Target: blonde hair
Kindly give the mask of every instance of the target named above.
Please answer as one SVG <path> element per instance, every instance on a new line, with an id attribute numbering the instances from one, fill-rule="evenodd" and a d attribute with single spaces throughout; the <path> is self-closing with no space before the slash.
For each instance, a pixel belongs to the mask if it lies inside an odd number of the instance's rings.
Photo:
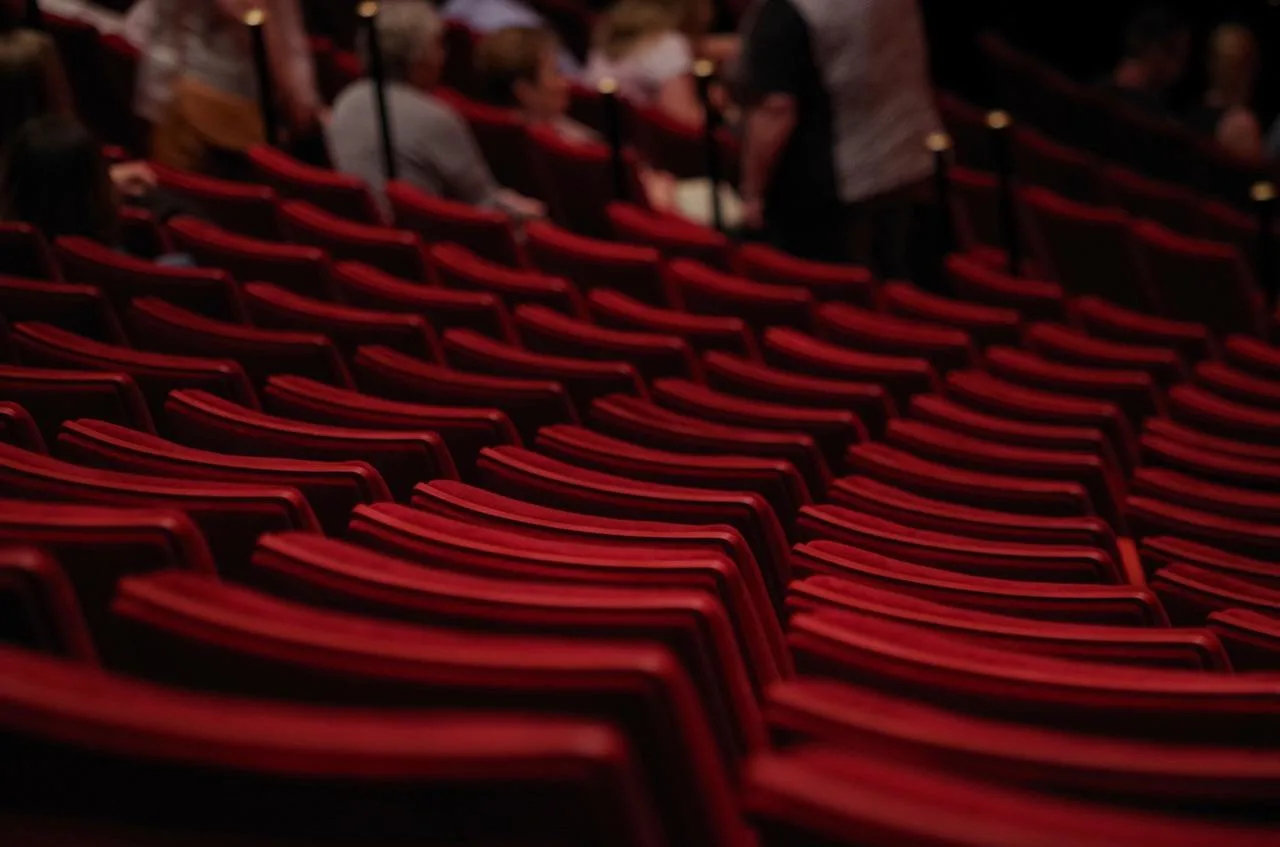
<path id="1" fill-rule="evenodd" d="M 700 37 L 710 11 L 709 0 L 620 0 L 602 15 L 594 33 L 594 46 L 612 60 L 618 60 L 647 38 L 666 32 L 677 31 L 691 38 Z"/>
<path id="2" fill-rule="evenodd" d="M 0 152 L 7 145 L 27 121 L 48 115 L 63 115 L 72 113 L 71 94 L 56 46 L 51 37 L 41 32 L 25 29 L 17 29 L 0 35 Z"/>
<path id="3" fill-rule="evenodd" d="M 1259 65 L 1258 47 L 1256 39 L 1249 27 L 1239 24 L 1222 24 L 1215 29 L 1210 38 L 1208 56 L 1208 71 L 1210 91 L 1227 105 L 1247 105 L 1247 100 L 1251 97 Z"/>

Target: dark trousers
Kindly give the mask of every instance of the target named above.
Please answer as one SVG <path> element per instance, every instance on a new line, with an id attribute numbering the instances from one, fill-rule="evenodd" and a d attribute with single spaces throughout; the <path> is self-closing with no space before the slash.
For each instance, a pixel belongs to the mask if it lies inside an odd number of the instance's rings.
<path id="1" fill-rule="evenodd" d="M 766 209 L 766 235 L 772 245 L 790 254 L 817 261 L 868 266 L 882 279 L 909 279 L 913 277 L 911 249 L 917 202 L 923 185 L 912 185 L 852 204 L 838 204 L 800 209 Z"/>

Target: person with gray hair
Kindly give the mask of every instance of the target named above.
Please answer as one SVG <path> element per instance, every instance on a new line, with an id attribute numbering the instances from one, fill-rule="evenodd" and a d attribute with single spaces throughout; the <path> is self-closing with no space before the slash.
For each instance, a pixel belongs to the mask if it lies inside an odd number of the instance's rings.
<path id="1" fill-rule="evenodd" d="M 439 80 L 445 58 L 442 21 L 432 6 L 420 0 L 388 0 L 381 4 L 376 23 L 386 79 L 386 97 L 397 178 L 430 194 L 476 206 L 502 209 L 520 217 L 539 217 L 545 213 L 542 204 L 497 185 L 467 124 L 449 105 L 431 94 Z M 384 178 L 376 92 L 372 80 L 366 77 L 349 85 L 335 101 L 326 134 L 330 155 L 335 167 L 340 171 L 364 179 L 378 198 L 383 196 Z M 367 38 L 359 45 L 367 68 L 369 61 Z"/>

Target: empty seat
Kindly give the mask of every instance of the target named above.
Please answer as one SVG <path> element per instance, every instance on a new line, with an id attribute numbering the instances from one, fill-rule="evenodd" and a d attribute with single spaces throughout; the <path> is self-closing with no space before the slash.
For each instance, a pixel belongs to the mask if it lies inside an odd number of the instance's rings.
<path id="1" fill-rule="evenodd" d="M 637 370 L 623 359 L 603 360 L 557 356 L 533 352 L 494 340 L 468 330 L 449 330 L 444 336 L 445 354 L 450 365 L 464 370 L 506 377 L 553 380 L 563 383 L 580 410 L 585 410 L 595 398 L 618 392 L 647 398 L 648 392 Z"/>
<path id="2" fill-rule="evenodd" d="M 1123 343 L 1095 337 L 1066 326 L 1047 323 L 1037 323 L 1027 328 L 1025 342 L 1028 349 L 1049 360 L 1072 365 L 1120 370 L 1148 372 L 1159 388 L 1166 388 L 1185 378 L 1187 371 L 1176 349 L 1164 347 Z"/>
<path id="3" fill-rule="evenodd" d="M 1265 334 L 1264 298 L 1243 258 L 1234 246 L 1180 236 L 1150 222 L 1136 224 L 1133 229 L 1134 243 L 1145 264 L 1161 314 L 1173 319 L 1201 323 L 1220 335 L 1239 332 L 1261 337 Z"/>
<path id="4" fill-rule="evenodd" d="M 197 388 L 211 392 L 248 408 L 257 408 L 257 402 L 253 387 L 243 368 L 235 360 L 151 353 L 99 343 L 46 325 L 32 323 L 15 326 L 12 341 L 18 359 L 25 365 L 99 370 L 127 374 L 133 378 L 146 398 L 156 420 L 163 421 L 163 403 L 171 390 L 181 388 Z"/>
<path id="5" fill-rule="evenodd" d="M 1222 642 L 1230 655 L 1234 667 L 1241 671 L 1280 671 L 1280 617 L 1245 609 L 1228 609 L 1210 614 L 1206 625 Z"/>
<path id="6" fill-rule="evenodd" d="M 1257 376 L 1237 369 L 1226 363 L 1214 361 L 1205 361 L 1196 366 L 1193 379 L 1197 384 L 1232 401 L 1280 412 L 1280 379 L 1271 379 Z"/>
<path id="7" fill-rule="evenodd" d="M 855 445 L 847 453 L 846 462 L 851 471 L 921 495 L 989 509 L 1050 517 L 1073 517 L 1094 515 L 1093 505 L 1085 488 L 1077 482 L 1048 480 L 973 471 L 924 459 L 907 452 L 879 443 Z"/>
<path id="8" fill-rule="evenodd" d="M 123 313 L 132 298 L 140 296 L 154 296 L 208 317 L 239 323 L 245 322 L 246 314 L 239 290 L 228 273 L 221 270 L 164 266 L 128 256 L 89 239 L 77 237 L 64 237 L 57 240 L 55 251 L 67 281 L 101 287 L 119 313 Z"/>
<path id="9" fill-rule="evenodd" d="M 748 644 L 736 639 L 728 618 L 741 619 L 740 609 L 734 609 L 732 589 L 708 582 L 726 583 L 736 576 L 726 561 L 664 559 L 644 549 L 551 542 L 490 528 L 481 539 L 476 536 L 474 525 L 408 508 L 392 506 L 356 510 L 349 537 L 353 542 L 402 560 L 411 573 L 418 562 L 434 569 L 494 580 L 516 590 L 519 583 L 531 581 L 529 598 L 558 584 L 566 589 L 560 597 L 565 601 L 578 585 L 632 589 L 638 601 L 645 590 L 673 590 L 695 598 L 705 613 L 686 607 L 677 615 L 702 632 L 685 630 L 678 638 L 654 638 L 633 620 L 629 640 L 668 645 L 692 679 L 713 722 L 713 739 L 727 765 L 739 762 L 745 754 L 764 745 L 763 728 L 744 662 Z M 776 672 L 761 672 L 757 692 L 777 679 Z M 395 564 L 388 564 L 385 575 L 396 574 Z M 446 620 L 420 621 L 439 626 Z M 611 614 L 596 621 L 619 618 Z M 609 637 L 599 632 L 592 640 Z M 614 639 L 625 634 L 615 629 Z M 359 562 L 359 553 L 349 558 Z"/>
<path id="10" fill-rule="evenodd" d="M 612 234 L 617 240 L 657 248 L 668 259 L 689 259 L 728 272 L 732 267 L 730 243 L 725 236 L 711 228 L 698 225 L 683 219 L 654 213 L 627 203 L 613 202 L 607 206 L 607 218 Z"/>
<path id="11" fill-rule="evenodd" d="M 926 358 L 941 374 L 976 364 L 977 354 L 970 335 L 962 330 L 877 313 L 844 304 L 830 303 L 820 308 L 817 317 L 818 335 L 823 339 L 854 349 L 875 353 Z"/>
<path id="12" fill-rule="evenodd" d="M 32 547 L 0 546 L 0 644 L 15 646 L 92 665 L 97 665 L 97 652 L 72 585 L 56 559 L 47 553 Z"/>
<path id="13" fill-rule="evenodd" d="M 342 301 L 353 306 L 376 310 L 404 312 L 423 316 L 439 334 L 451 327 L 469 328 L 502 340 L 514 341 L 515 334 L 508 311 L 500 298 L 491 293 L 454 290 L 402 280 L 363 264 L 346 262 L 337 265 L 334 272 L 335 282 Z"/>
<path id="14" fill-rule="evenodd" d="M 988 267 L 982 262 L 961 254 L 953 254 L 947 257 L 945 265 L 947 277 L 956 293 L 963 299 L 992 306 L 1016 310 L 1026 320 L 1059 320 L 1065 312 L 1064 295 L 1060 286 L 1053 282 L 1015 278 Z"/>
<path id="15" fill-rule="evenodd" d="M 616 189 L 610 148 L 602 143 L 584 144 L 562 138 L 552 127 L 536 126 L 528 128 L 537 193 L 547 203 L 551 219 L 558 225 L 595 238 L 611 237 L 612 233 L 606 209 L 615 199 Z M 624 189 L 629 197 L 639 198 L 643 192 L 636 169 L 637 162 L 633 152 L 627 148 L 624 152 L 625 181 Z"/>
<path id="16" fill-rule="evenodd" d="M 291 419 L 344 427 L 385 430 L 398 429 L 436 432 L 442 437 L 459 471 L 465 477 L 472 476 L 479 451 L 485 447 L 508 444 L 520 446 L 521 438 L 508 416 L 496 408 L 441 406 L 393 401 L 334 387 L 303 378 L 284 376 L 270 379 L 262 395 L 264 410 Z"/>
<path id="17" fill-rule="evenodd" d="M 457 472 L 443 439 L 436 432 L 358 429 L 301 422 L 249 410 L 203 392 L 195 391 L 174 391 L 164 407 L 174 438 L 184 444 L 209 450 L 232 446 L 239 454 L 325 461 L 366 461 L 380 473 L 394 497 L 406 501 L 417 482 L 438 478 L 457 479 Z"/>
<path id="18" fill-rule="evenodd" d="M 178 250 L 189 255 L 200 265 L 224 270 L 242 282 L 270 282 L 301 294 L 327 300 L 335 299 L 330 262 L 325 251 L 317 247 L 288 244 L 236 234 L 192 217 L 179 217 L 168 221 L 168 232 Z"/>
<path id="19" fill-rule="evenodd" d="M 1143 433 L 1161 437 L 1195 447 L 1205 452 L 1258 459 L 1268 462 L 1280 462 L 1280 448 L 1238 440 L 1233 438 L 1211 435 L 1194 428 L 1167 418 L 1150 418 L 1144 424 Z"/>
<path id="20" fill-rule="evenodd" d="M 740 836 L 727 775 L 716 753 L 706 715 L 690 679 L 668 649 L 654 646 L 582 642 L 561 638 L 466 633 L 377 621 L 308 608 L 206 580 L 176 579 L 187 575 L 171 574 L 163 578 L 136 578 L 123 584 L 114 607 L 123 629 L 132 634 L 135 650 L 128 664 L 128 671 L 171 682 L 196 681 L 203 687 L 230 693 L 298 697 L 334 705 L 423 706 L 446 702 L 457 708 L 561 713 L 606 720 L 632 739 L 644 768 L 645 781 L 660 805 L 663 829 L 692 841 L 731 844 Z"/>
<path id="21" fill-rule="evenodd" d="M 336 536 L 344 532 L 351 509 L 360 504 L 391 500 L 391 495 L 383 479 L 372 466 L 360 461 L 320 462 L 291 459 L 250 457 L 190 448 L 114 425 L 95 421 L 76 421 L 65 424 L 57 443 L 57 455 L 80 465 L 179 480 L 209 480 L 297 488 L 306 498 L 325 532 Z"/>
<path id="22" fill-rule="evenodd" d="M 1268 785 L 1274 778 L 1274 762 L 1265 751 L 1222 747 L 1197 747 L 1108 738 L 1025 726 L 968 715 L 827 680 L 798 680 L 774 686 L 767 705 L 769 723 L 774 734 L 792 742 L 818 742 L 853 750 L 870 746 L 897 759 L 919 761 L 973 779 L 1133 807 L 1165 809 L 1174 804 L 1181 812 L 1247 819 L 1268 818 Z"/>
<path id="23" fill-rule="evenodd" d="M 1064 394 L 1039 388 L 1028 387 L 1029 378 L 1018 384 L 997 378 L 985 372 L 967 371 L 947 375 L 946 394 L 951 400 L 989 414 L 1043 424 L 1095 428 L 1105 433 L 1123 467 L 1133 467 L 1137 460 L 1137 445 L 1133 430 L 1127 418 L 1115 403 Z"/>
<path id="24" fill-rule="evenodd" d="M 949 299 L 926 291 L 908 283 L 895 282 L 884 285 L 881 292 L 881 300 L 885 308 L 892 314 L 920 322 L 952 327 L 966 332 L 981 347 L 993 344 L 1018 344 L 1021 317 L 1016 310 Z"/>
<path id="25" fill-rule="evenodd" d="M 1175 563 L 1157 571 L 1150 580 L 1150 586 L 1160 598 L 1174 625 L 1202 626 L 1211 613 L 1231 609 L 1244 609 L 1275 616 L 1280 615 L 1280 590 L 1268 588 L 1240 577 L 1181 563 Z"/>
<path id="26" fill-rule="evenodd" d="M 1256 377 L 1275 380 L 1280 380 L 1280 348 L 1261 340 L 1243 335 L 1235 335 L 1228 337 L 1223 345 L 1224 358 L 1233 366 Z M 4 284 L 0 283 L 0 292 Z"/>
<path id="27" fill-rule="evenodd" d="M 137 845 L 198 838 L 213 846 L 246 842 L 269 830 L 274 838 L 321 840 L 344 845 L 483 838 L 499 844 L 548 838 L 639 847 L 660 843 L 661 823 L 631 738 L 607 721 L 549 715 L 429 710 L 397 715 L 345 707 L 324 708 L 200 694 L 152 685 L 15 649 L 0 650 L 1 751 L 12 764 L 6 771 L 0 815 L 21 829 L 23 839 L 106 844 L 120 833 Z M 155 796 L 171 792 L 174 796 L 161 805 Z"/>
<path id="28" fill-rule="evenodd" d="M 1140 551 L 1143 567 L 1148 574 L 1152 574 L 1160 568 L 1175 563 L 1184 563 L 1238 577 L 1273 588 L 1280 588 L 1280 567 L 1275 564 L 1227 552 L 1209 545 L 1172 536 L 1152 536 L 1141 540 Z"/>
<path id="29" fill-rule="evenodd" d="M 131 377 L 123 373 L 59 370 L 0 365 L 0 396 L 17 403 L 31 416 L 47 443 L 54 440 L 63 421 L 84 417 L 115 422 L 143 432 L 154 432 L 155 428 L 144 397 Z"/>
<path id="30" fill-rule="evenodd" d="M 1248 827 L 1177 815 L 1135 811 L 1108 805 L 1056 799 L 1027 791 L 1025 787 L 994 787 L 962 774 L 935 771 L 919 764 L 887 759 L 870 751 L 836 751 L 814 748 L 756 757 L 745 774 L 744 803 L 746 814 L 766 846 L 824 847 L 932 843 L 940 847 L 954 847 L 975 842 L 993 844 L 1007 838 L 1010 844 L 1034 844 L 1050 837 L 1064 847 L 1110 844 L 1162 844 L 1179 847 L 1239 839 L 1239 844 L 1267 844 L 1272 833 L 1262 826 Z M 874 840 L 861 834 L 876 833 Z"/>
<path id="31" fill-rule="evenodd" d="M 1174 535 L 1220 548 L 1225 551 L 1258 558 L 1270 562 L 1280 562 L 1280 529 L 1274 523 L 1261 523 L 1211 513 L 1152 498 L 1131 495 L 1126 502 L 1126 516 L 1135 541 L 1151 536 Z"/>
<path id="32" fill-rule="evenodd" d="M 1122 409 L 1136 428 L 1146 416 L 1158 413 L 1162 408 L 1159 396 L 1149 374 L 1139 371 L 1124 371 L 1054 363 L 1031 353 L 1008 347 L 994 347 L 987 351 L 987 369 L 996 377 L 1030 388 L 1114 402 Z"/>
<path id="33" fill-rule="evenodd" d="M 694 384 L 686 380 L 662 379 L 654 382 L 651 388 L 654 400 L 659 405 L 685 415 L 737 427 L 803 433 L 813 437 L 831 467 L 838 466 L 847 447 L 869 441 L 866 426 L 850 411 L 800 406 L 745 399 Z"/>
<path id="34" fill-rule="evenodd" d="M 533 351 L 555 355 L 628 361 L 648 380 L 666 377 L 680 377 L 701 381 L 701 369 L 688 344 L 680 336 L 637 332 L 605 328 L 542 306 L 526 305 L 516 309 L 516 323 L 525 345 Z"/>
<path id="35" fill-rule="evenodd" d="M 571 282 L 565 279 L 535 271 L 518 269 L 483 258 L 467 249 L 453 244 L 431 246 L 428 251 L 434 275 L 445 287 L 461 290 L 473 290 L 491 293 L 500 297 L 511 309 L 526 303 L 543 305 L 573 316 L 585 316 L 585 308 L 580 294 Z"/>
<path id="36" fill-rule="evenodd" d="M 1169 626 L 1169 620 L 1156 596 L 1148 588 L 1122 584 L 1050 583 L 976 576 L 902 561 L 836 542 L 819 541 L 797 546 L 793 560 L 795 577 L 799 579 L 822 576 L 884 588 L 943 604 L 1036 620 L 1126 626 Z"/>
<path id="37" fill-rule="evenodd" d="M 8 323 L 37 322 L 49 324 L 93 339 L 122 345 L 126 340 L 115 310 L 100 288 L 93 285 L 72 284 L 0 276 L 0 314 Z"/>
<path id="38" fill-rule="evenodd" d="M 876 287 L 873 275 L 865 268 L 800 259 L 763 244 L 743 244 L 734 255 L 734 267 L 739 274 L 762 283 L 780 286 L 795 286 L 807 289 L 818 302 L 837 301 L 850 302 L 869 307 L 873 305 L 876 295 Z"/>
<path id="39" fill-rule="evenodd" d="M 1155 739 L 1184 743 L 1274 746 L 1279 739 L 1268 728 L 1280 699 L 1275 680 L 1244 675 L 1192 673 L 1180 670 L 1122 667 L 1025 654 L 966 642 L 919 628 L 851 612 L 802 614 L 792 620 L 789 638 L 801 674 L 834 678 L 984 716 L 1121 737 Z"/>
<path id="40" fill-rule="evenodd" d="M 47 452 L 45 443 L 34 418 L 19 404 L 8 401 L 0 401 L 0 440 L 37 453 Z M 0 387 L 0 397 L 4 390 Z"/>
<path id="41" fill-rule="evenodd" d="M 783 524 L 789 526 L 799 508 L 811 502 L 810 492 L 794 467 L 784 460 L 718 455 L 705 455 L 660 451 L 602 435 L 580 427 L 557 425 L 542 428 L 534 445 L 538 451 L 568 463 L 628 478 L 699 488 L 751 491 L 765 497 Z"/>
<path id="42" fill-rule="evenodd" d="M 296 331 L 322 333 L 327 336 L 348 356 L 353 356 L 357 348 L 366 344 L 377 344 L 432 361 L 441 361 L 439 342 L 430 324 L 421 316 L 390 311 L 376 311 L 315 300 L 267 283 L 253 283 L 245 287 L 246 303 L 255 323 L 262 326 Z"/>
<path id="43" fill-rule="evenodd" d="M 267 145 L 258 145 L 249 150 L 248 157 L 258 179 L 270 186 L 282 197 L 300 200 L 333 214 L 364 223 L 375 224 L 381 222 L 381 216 L 366 185 L 359 179 L 323 168 L 313 167 Z"/>
<path id="44" fill-rule="evenodd" d="M 764 648 L 758 649 L 749 631 L 743 639 L 749 644 L 748 667 L 756 677 L 775 666 L 784 677 L 790 675 L 791 663 L 760 567 L 744 538 L 735 528 L 725 525 L 692 525 L 613 518 L 560 510 L 503 496 L 478 488 L 448 481 L 437 481 L 417 487 L 412 504 L 417 508 L 467 521 L 480 527 L 494 527 L 538 538 L 659 550 L 668 558 L 682 557 L 700 559 L 723 557 L 736 566 L 743 582 L 744 600 L 733 602 L 732 608 L 750 608 L 759 622 Z"/>
<path id="45" fill-rule="evenodd" d="M 780 597 L 789 573 L 789 556 L 781 526 L 769 505 L 757 495 L 738 492 L 712 491 L 628 480 L 613 475 L 580 469 L 527 451 L 504 447 L 483 451 L 479 464 L 482 484 L 508 496 L 522 497 L 558 508 L 566 508 L 604 516 L 651 519 L 688 524 L 726 523 L 738 529 L 750 544 L 774 597 Z"/>
<path id="46" fill-rule="evenodd" d="M 255 239 L 270 240 L 280 238 L 276 212 L 277 196 L 273 189 L 263 185 L 222 180 L 196 173 L 168 168 L 153 163 L 152 167 L 162 188 L 196 204 L 202 213 L 222 229 Z"/>
<path id="47" fill-rule="evenodd" d="M 277 485 L 269 486 L 181 480 L 87 468 L 0 444 L 0 495 L 11 498 L 118 506 L 156 506 L 183 509 L 200 526 L 210 545 L 221 572 L 232 576 L 246 563 L 255 538 L 263 531 L 297 530 L 319 531 L 317 520 L 304 497 L 294 488 Z"/>
<path id="48" fill-rule="evenodd" d="M 1018 125 L 1013 131 L 1013 158 L 1017 176 L 1025 184 L 1042 186 L 1070 199 L 1085 203 L 1102 203 L 1106 196 L 1098 163 L 1094 156 L 1084 151 L 1065 146 L 1024 125 Z"/>
<path id="49" fill-rule="evenodd" d="M 787 607 L 791 615 L 823 611 L 852 612 L 869 617 L 908 624 L 956 638 L 1024 653 L 1111 664 L 1220 672 L 1233 670 L 1229 659 L 1219 639 L 1202 627 L 1172 628 L 1085 625 L 1076 623 L 1054 623 L 957 608 L 874 587 L 828 577 L 816 577 L 793 582 L 789 589 Z"/>
<path id="50" fill-rule="evenodd" d="M 667 276 L 680 300 L 689 312 L 740 318 L 757 330 L 770 326 L 787 326 L 809 331 L 813 326 L 816 306 L 812 294 L 802 287 L 762 283 L 716 270 L 697 262 L 685 259 L 675 259 L 666 266 Z"/>
<path id="51" fill-rule="evenodd" d="M 588 418 L 593 427 L 623 439 L 655 448 L 683 453 L 706 453 L 786 459 L 792 463 L 804 478 L 811 493 L 824 493 L 831 479 L 831 472 L 815 440 L 802 432 L 759 429 L 725 425 L 667 410 L 651 402 L 624 395 L 613 395 L 593 402 Z"/>
<path id="52" fill-rule="evenodd" d="M 1122 467 L 1110 441 L 1104 433 L 1097 427 L 1033 422 L 977 411 L 941 395 L 930 394 L 913 397 L 906 417 L 931 424 L 955 433 L 1016 446 L 1085 453 L 1097 456 L 1108 468 Z"/>
<path id="53" fill-rule="evenodd" d="M 1120 470 L 1093 453 L 1017 446 L 956 433 L 945 428 L 914 420 L 896 420 L 889 425 L 886 436 L 888 444 L 926 459 L 973 470 L 1036 479 L 1052 479 L 1078 482 L 1088 491 L 1090 500 L 1097 512 L 1122 533 L 1124 524 L 1120 508 L 1125 492 L 1125 482 Z"/>
<path id="54" fill-rule="evenodd" d="M 908 527 L 833 505 L 803 507 L 797 520 L 797 535 L 804 541 L 828 540 L 908 561 L 979 576 L 1065 583 L 1075 582 L 1117 584 L 1123 581 L 1119 567 L 1105 551 L 1095 548 L 990 541 Z"/>
<path id="55" fill-rule="evenodd" d="M 1132 219 L 1122 210 L 1073 202 L 1041 188 L 1028 188 L 1021 193 L 1022 205 L 1033 235 L 1032 246 L 1035 259 L 1070 296 L 1096 295 L 1128 308 L 1146 310 L 1156 308 L 1157 301 L 1131 238 Z"/>
<path id="56" fill-rule="evenodd" d="M 1022 543 L 1053 544 L 1081 547 L 1093 547 L 1106 551 L 1116 563 L 1122 561 L 1115 533 L 1107 521 L 1094 517 L 1049 517 L 986 509 L 925 497 L 868 477 L 852 476 L 837 480 L 827 491 L 831 504 L 906 526 L 975 538 Z"/>
<path id="57" fill-rule="evenodd" d="M 1186 234 L 1195 234 L 1203 228 L 1203 216 L 1200 208 L 1203 202 L 1194 192 L 1184 186 L 1149 178 L 1123 167 L 1113 165 L 1105 169 L 1104 173 L 1106 190 L 1116 205 L 1122 208 L 1135 218 L 1150 220 L 1175 232 Z"/>
<path id="58" fill-rule="evenodd" d="M 522 267 L 525 263 L 522 248 L 517 244 L 511 219 L 500 211 L 477 208 L 463 203 L 432 196 L 404 182 L 391 181 L 385 189 L 393 220 L 398 228 L 416 232 L 425 243 L 455 243 L 510 267 Z"/>
<path id="59" fill-rule="evenodd" d="M 921 357 L 886 355 L 856 351 L 790 329 L 773 328 L 766 331 L 762 337 L 765 360 L 772 366 L 815 376 L 880 384 L 893 398 L 898 408 L 905 408 L 914 394 L 938 391 L 941 385 L 936 372 L 928 359 Z"/>
<path id="60" fill-rule="evenodd" d="M 468 373 L 430 364 L 383 347 L 364 347 L 358 351 L 353 363 L 359 387 L 367 393 L 397 401 L 500 409 L 510 417 L 525 441 L 531 441 L 541 426 L 553 423 L 579 423 L 579 417 L 570 395 L 561 383 L 547 379 L 521 379 Z"/>
<path id="61" fill-rule="evenodd" d="M 1141 468 L 1133 477 L 1131 487 L 1133 493 L 1184 505 L 1210 512 L 1259 522 L 1280 521 L 1280 494 L 1252 491 L 1233 486 L 1209 482 L 1201 478 L 1165 468 Z"/>
<path id="62" fill-rule="evenodd" d="M 1212 342 L 1204 325 L 1200 323 L 1172 320 L 1125 308 L 1108 301 L 1104 292 L 1102 295 L 1081 297 L 1073 301 L 1071 310 L 1074 318 L 1092 335 L 1120 342 L 1177 348 L 1186 360 L 1194 362 L 1208 355 L 1212 348 Z"/>
<path id="63" fill-rule="evenodd" d="M 1222 486 L 1228 486 L 1260 492 L 1280 493 L 1280 462 L 1268 461 L 1261 458 L 1231 455 L 1202 451 L 1199 446 L 1146 433 L 1141 440 L 1144 460 L 1147 465 L 1177 469 L 1190 474 L 1199 480 L 1213 481 Z M 1262 507 L 1267 498 L 1253 497 L 1253 510 Z M 1248 498 L 1251 491 L 1240 491 L 1236 498 Z"/>
<path id="64" fill-rule="evenodd" d="M 617 243 L 591 238 L 571 232 L 544 221 L 536 221 L 526 227 L 526 250 L 534 265 L 544 273 L 570 280 L 580 292 L 588 293 L 599 287 L 608 287 L 649 305 L 666 307 L 670 302 L 667 284 L 663 277 L 661 254 L 653 247 Z"/>
<path id="65" fill-rule="evenodd" d="M 590 292 L 588 303 L 592 317 L 602 325 L 622 329 L 674 335 L 684 338 L 696 351 L 720 350 L 759 360 L 759 351 L 754 337 L 744 321 L 739 318 L 696 315 L 649 305 L 618 291 L 602 289 Z"/>
<path id="66" fill-rule="evenodd" d="M 1218 436 L 1223 436 L 1254 444 L 1273 447 L 1280 442 L 1280 411 L 1262 409 L 1252 405 L 1235 402 L 1194 385 L 1184 384 L 1172 388 L 1168 395 L 1170 415 L 1174 420 Z"/>
<path id="67" fill-rule="evenodd" d="M 326 249 L 335 260 L 363 262 L 405 279 L 427 281 L 429 272 L 423 246 L 415 233 L 391 228 L 373 223 L 357 222 L 303 202 L 291 201 L 280 204 L 281 230 L 289 240 Z"/>
<path id="68" fill-rule="evenodd" d="M 881 438 L 888 420 L 897 414 L 892 399 L 879 384 L 814 377 L 773 368 L 738 356 L 721 352 L 708 352 L 703 358 L 707 384 L 713 389 L 771 403 L 852 411 L 864 425 L 871 436 Z"/>
<path id="69" fill-rule="evenodd" d="M 158 352 L 230 359 L 240 364 L 259 389 L 270 376 L 277 374 L 297 374 L 339 386 L 351 387 L 353 382 L 340 353 L 326 336 L 311 332 L 291 332 L 223 322 L 201 316 L 161 300 L 148 297 L 135 299 L 127 315 L 131 338 L 140 349 Z"/>

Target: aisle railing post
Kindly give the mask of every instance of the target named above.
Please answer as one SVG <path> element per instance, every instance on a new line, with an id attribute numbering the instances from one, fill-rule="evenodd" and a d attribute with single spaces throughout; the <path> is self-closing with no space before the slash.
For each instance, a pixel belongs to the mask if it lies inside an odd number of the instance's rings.
<path id="1" fill-rule="evenodd" d="M 254 8 L 245 13 L 243 23 L 249 30 L 252 47 L 252 52 L 258 86 L 259 104 L 266 143 L 274 147 L 279 144 L 279 127 L 275 107 L 274 94 L 264 28 L 266 21 L 266 12 L 261 8 Z"/>
<path id="2" fill-rule="evenodd" d="M 998 171 L 999 189 L 999 212 L 1001 233 L 1008 260 L 1007 268 L 1010 275 L 1016 277 L 1021 275 L 1022 249 L 1018 220 L 1013 170 L 1012 131 L 1012 120 L 1009 114 L 1002 110 L 995 110 L 988 113 L 986 118 L 993 156 Z"/>
<path id="3" fill-rule="evenodd" d="M 377 20 L 380 9 L 378 2 L 368 0 L 357 7 L 357 13 L 365 27 L 366 42 L 370 73 L 376 100 L 379 136 L 384 175 L 386 182 L 395 181 L 397 174 L 394 143 L 391 128 L 391 118 L 387 99 L 385 66 L 378 31 Z"/>

